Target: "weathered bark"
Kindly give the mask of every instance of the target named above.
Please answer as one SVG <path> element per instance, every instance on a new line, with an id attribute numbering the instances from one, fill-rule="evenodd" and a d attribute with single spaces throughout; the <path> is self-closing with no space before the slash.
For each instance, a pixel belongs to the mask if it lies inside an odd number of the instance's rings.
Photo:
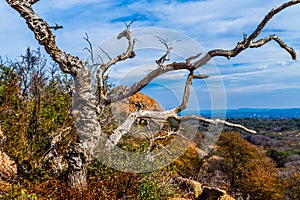
<path id="1" fill-rule="evenodd" d="M 223 120 L 215 119 L 208 119 L 201 116 L 190 116 L 182 117 L 178 116 L 179 112 L 185 109 L 189 98 L 190 86 L 194 78 L 208 78 L 205 76 L 194 75 L 194 70 L 206 64 L 215 56 L 221 56 L 229 59 L 236 56 L 241 52 L 249 48 L 256 48 L 262 46 L 273 39 L 276 42 L 291 55 L 292 59 L 296 59 L 296 53 L 275 35 L 271 35 L 260 40 L 254 41 L 259 35 L 264 27 L 273 16 L 288 7 L 300 3 L 300 0 L 293 0 L 283 4 L 279 8 L 274 7 L 264 18 L 253 33 L 248 37 L 244 35 L 243 41 L 239 42 L 232 50 L 215 49 L 207 52 L 203 57 L 199 58 L 201 54 L 189 57 L 183 62 L 176 62 L 165 64 L 168 55 L 172 49 L 162 38 L 158 38 L 167 49 L 166 53 L 156 61 L 158 67 L 149 73 L 142 79 L 124 90 L 111 94 L 106 94 L 105 89 L 104 76 L 109 67 L 125 59 L 133 58 L 135 55 L 133 50 L 135 41 L 132 36 L 129 27 L 132 22 L 126 27 L 128 28 L 118 35 L 118 39 L 125 37 L 128 41 L 128 48 L 124 53 L 114 58 L 110 58 L 109 62 L 105 64 L 96 64 L 92 58 L 92 63 L 94 67 L 99 67 L 97 73 L 98 82 L 97 86 L 98 92 L 98 97 L 93 92 L 91 76 L 87 67 L 87 63 L 78 58 L 66 53 L 58 48 L 55 41 L 55 37 L 51 30 L 51 27 L 33 11 L 32 5 L 39 0 L 6 0 L 6 2 L 20 14 L 26 21 L 29 28 L 34 34 L 39 43 L 44 47 L 46 51 L 59 65 L 61 70 L 72 75 L 75 81 L 75 87 L 73 97 L 73 116 L 78 132 L 78 140 L 76 144 L 73 144 L 68 156 L 69 172 L 69 179 L 70 185 L 81 187 L 85 186 L 87 182 L 86 170 L 87 166 L 96 147 L 105 138 L 102 133 L 100 124 L 98 120 L 97 109 L 130 96 L 136 93 L 142 89 L 154 79 L 161 75 L 171 71 L 180 70 L 187 70 L 190 72 L 185 87 L 184 96 L 181 105 L 171 110 L 165 111 L 140 111 L 130 114 L 123 124 L 119 126 L 105 143 L 107 147 L 111 147 L 115 146 L 123 135 L 130 131 L 131 127 L 136 120 L 143 117 L 165 120 L 172 118 L 179 120 L 195 119 L 203 122 L 215 124 L 222 124 L 233 127 L 236 127 L 251 133 L 256 132 L 240 125 L 229 123 Z M 93 57 L 93 53 L 91 48 L 90 52 Z"/>
<path id="2" fill-rule="evenodd" d="M 208 119 L 204 117 L 200 116 L 178 116 L 178 113 L 185 109 L 188 103 L 190 92 L 190 88 L 192 84 L 192 80 L 196 78 L 199 79 L 204 79 L 208 77 L 204 75 L 195 75 L 191 72 L 188 76 L 186 83 L 183 97 L 182 102 L 179 106 L 173 109 L 164 111 L 153 111 L 141 110 L 130 114 L 124 122 L 116 129 L 115 129 L 113 133 L 109 138 L 106 143 L 106 147 L 111 148 L 116 145 L 122 137 L 124 135 L 128 133 L 136 120 L 140 118 L 148 118 L 152 119 L 157 120 L 167 121 L 168 118 L 173 118 L 179 121 L 182 120 L 198 120 L 207 123 L 216 125 L 220 124 L 229 126 L 230 127 L 238 128 L 247 132 L 254 134 L 256 134 L 256 131 L 247 128 L 241 125 L 228 122 L 224 120 L 216 119 Z"/>
<path id="3" fill-rule="evenodd" d="M 55 37 L 52 32 L 50 26 L 32 10 L 32 5 L 38 1 L 36 0 L 26 0 L 22 1 L 14 0 L 7 0 L 7 3 L 13 8 L 20 13 L 23 18 L 25 19 L 28 26 L 33 32 L 39 43 L 44 47 L 46 51 L 59 65 L 61 70 L 72 75 L 75 81 L 74 99 L 73 114 L 74 120 L 77 127 L 79 139 L 76 145 L 74 145 L 68 156 L 69 160 L 69 178 L 71 186 L 79 186 L 81 187 L 85 185 L 87 181 L 86 172 L 86 167 L 90 161 L 90 157 L 89 153 L 92 152 L 98 141 L 101 134 L 101 128 L 98 122 L 95 110 L 96 106 L 96 98 L 92 91 L 92 84 L 90 75 L 85 62 L 84 62 L 77 57 L 75 57 L 60 50 L 55 43 Z"/>
<path id="4" fill-rule="evenodd" d="M 78 135 L 78 141 L 76 145 L 74 145 L 68 157 L 69 159 L 69 180 L 71 186 L 85 186 L 87 182 L 86 169 L 91 160 L 91 156 L 99 141 L 102 136 L 101 126 L 100 126 L 96 112 L 96 100 L 95 96 L 92 91 L 92 87 L 91 78 L 88 71 L 86 67 L 78 70 L 78 73 L 75 78 L 75 90 L 73 96 L 73 108 L 72 112 L 74 121 L 77 129 Z"/>
<path id="5" fill-rule="evenodd" d="M 87 167 L 89 163 L 89 157 L 90 157 L 87 153 L 85 149 L 83 149 L 80 143 L 76 143 L 78 144 L 73 145 L 70 150 L 68 154 L 68 160 L 67 158 L 68 164 L 68 183 L 73 187 L 81 188 L 86 186 L 87 182 Z"/>

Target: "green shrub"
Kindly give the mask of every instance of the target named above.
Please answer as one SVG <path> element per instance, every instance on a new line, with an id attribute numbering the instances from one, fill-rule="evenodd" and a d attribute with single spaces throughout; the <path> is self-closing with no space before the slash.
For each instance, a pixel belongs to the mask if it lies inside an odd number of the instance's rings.
<path id="1" fill-rule="evenodd" d="M 281 168 L 279 167 L 285 167 L 285 163 L 287 162 L 289 155 L 290 157 L 290 152 L 284 151 L 278 151 L 275 149 L 272 149 L 268 150 L 266 154 L 273 160 L 276 162 L 277 166 L 277 167 Z"/>

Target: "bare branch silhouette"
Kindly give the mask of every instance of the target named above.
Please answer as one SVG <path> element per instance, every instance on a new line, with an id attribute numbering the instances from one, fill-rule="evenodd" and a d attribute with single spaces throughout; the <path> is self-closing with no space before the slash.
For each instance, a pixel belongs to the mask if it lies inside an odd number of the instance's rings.
<path id="1" fill-rule="evenodd" d="M 63 29 L 63 26 L 62 25 L 58 25 L 56 22 L 55 26 L 50 26 L 50 29 L 58 30 L 59 29 Z"/>

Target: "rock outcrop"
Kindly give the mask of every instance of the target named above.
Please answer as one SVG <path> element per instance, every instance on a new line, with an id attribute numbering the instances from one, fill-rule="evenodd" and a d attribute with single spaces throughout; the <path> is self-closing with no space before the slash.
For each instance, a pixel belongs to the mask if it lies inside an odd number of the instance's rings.
<path id="1" fill-rule="evenodd" d="M 126 99 L 119 102 L 113 104 L 112 107 L 112 113 L 115 115 L 117 115 L 123 118 L 124 117 L 128 116 L 130 113 L 141 110 L 148 110 L 157 111 L 161 111 L 163 110 L 161 106 L 157 103 L 157 101 L 148 96 L 143 94 L 139 92 L 135 94 Z"/>
<path id="2" fill-rule="evenodd" d="M 203 163 L 201 168 L 199 171 L 199 175 L 197 178 L 198 181 L 204 184 L 215 188 L 219 188 L 223 190 L 228 190 L 229 187 L 230 189 L 230 182 L 228 177 L 224 171 L 226 171 L 224 164 L 224 158 L 215 155 L 211 155 L 203 160 Z"/>
<path id="3" fill-rule="evenodd" d="M 6 153 L 0 150 L 0 179 L 6 180 L 12 178 L 17 172 L 17 167 L 15 163 L 15 162 L 12 161 Z"/>
<path id="4" fill-rule="evenodd" d="M 214 188 L 206 186 L 205 185 L 202 189 L 202 193 L 195 199 L 198 200 L 236 200 L 230 196 L 226 193 L 227 192 L 218 188 Z"/>
<path id="5" fill-rule="evenodd" d="M 206 186 L 201 183 L 197 182 L 197 181 L 186 178 L 176 176 L 172 177 L 177 181 L 178 181 L 184 184 L 190 188 L 189 190 L 192 191 L 193 195 L 193 199 L 200 200 L 235 200 L 231 196 L 227 194 L 225 190 L 219 189 L 220 188 Z"/>
<path id="6" fill-rule="evenodd" d="M 113 103 L 111 109 L 112 113 L 116 119 L 124 120 L 129 114 L 140 110 L 162 111 L 163 111 L 163 109 L 156 100 L 140 92 L 137 92 L 137 93 L 125 99 L 115 103 Z M 126 88 L 125 86 L 118 86 L 115 90 L 117 90 L 115 91 L 127 89 Z"/>
<path id="7" fill-rule="evenodd" d="M 2 144 L 1 144 L 5 139 L 5 137 L 1 129 L 1 125 L 0 128 L 0 179 L 4 180 L 8 180 L 12 178 L 17 172 L 17 167 L 14 161 L 12 161 L 9 157 L 2 149 Z"/>

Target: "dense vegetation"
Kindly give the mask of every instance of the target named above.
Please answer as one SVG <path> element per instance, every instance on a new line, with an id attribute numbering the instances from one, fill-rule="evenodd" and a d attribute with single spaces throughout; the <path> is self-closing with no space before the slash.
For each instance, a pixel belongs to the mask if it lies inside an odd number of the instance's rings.
<path id="1" fill-rule="evenodd" d="M 0 123 L 4 136 L 0 136 L 1 148 L 17 164 L 18 172 L 14 177 L 6 178 L 0 177 L 5 182 L 0 182 L 0 198 L 9 199 L 164 199 L 175 197 L 194 198 L 192 189 L 185 184 L 180 183 L 173 177 L 180 177 L 192 179 L 208 186 L 222 188 L 234 197 L 257 199 L 300 199 L 300 179 L 299 168 L 287 168 L 286 164 L 290 161 L 292 155 L 299 155 L 299 143 L 286 145 L 285 141 L 293 139 L 295 143 L 299 137 L 300 119 L 266 121 L 247 119 L 231 119 L 248 127 L 259 130 L 262 138 L 255 138 L 244 133 L 244 139 L 239 132 L 229 131 L 222 133 L 215 149 L 204 158 L 199 158 L 198 151 L 204 137 L 201 131 L 197 132 L 194 142 L 183 155 L 171 165 L 159 171 L 146 174 L 135 174 L 116 171 L 94 160 L 89 167 L 89 184 L 83 191 L 68 187 L 66 176 L 68 165 L 67 161 L 70 144 L 77 140 L 76 130 L 73 124 L 71 113 L 71 102 L 72 80 L 59 71 L 56 64 L 47 62 L 39 49 L 33 50 L 28 49 L 20 60 L 0 60 Z M 110 119 L 105 127 L 109 130 L 113 125 Z M 254 145 L 248 142 L 257 143 L 260 147 Z M 258 141 L 268 141 L 263 144 Z M 123 143 L 125 149 L 128 143 Z M 270 140 L 264 140 L 266 136 Z M 266 143 L 274 140 L 274 143 Z M 289 169 L 285 171 L 281 169 Z"/>

